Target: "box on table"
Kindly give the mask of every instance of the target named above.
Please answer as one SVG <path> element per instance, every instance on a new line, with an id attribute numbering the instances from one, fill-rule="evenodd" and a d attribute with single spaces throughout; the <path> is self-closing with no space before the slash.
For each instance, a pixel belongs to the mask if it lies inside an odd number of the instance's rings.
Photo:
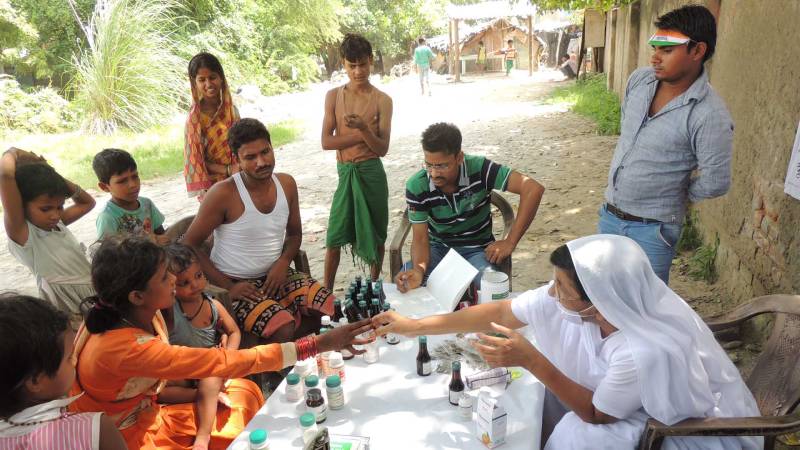
<path id="1" fill-rule="evenodd" d="M 476 420 L 477 426 L 477 437 L 484 445 L 491 449 L 503 444 L 505 441 L 507 426 L 507 414 L 504 408 L 500 403 L 498 398 L 493 397 L 490 391 L 483 387 L 478 395 L 477 416 Z"/>
<path id="2" fill-rule="evenodd" d="M 330 434 L 330 450 L 369 450 L 370 437 L 346 435 Z"/>

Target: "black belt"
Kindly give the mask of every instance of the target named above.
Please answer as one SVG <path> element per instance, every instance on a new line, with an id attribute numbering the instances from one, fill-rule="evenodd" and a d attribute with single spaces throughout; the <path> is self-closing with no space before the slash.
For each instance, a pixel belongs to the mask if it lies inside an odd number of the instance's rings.
<path id="1" fill-rule="evenodd" d="M 619 218 L 626 221 L 631 221 L 643 223 L 660 223 L 660 221 L 652 219 L 644 218 L 639 217 L 625 212 L 617 208 L 613 205 L 609 203 L 606 203 L 606 207 L 607 211 Z"/>

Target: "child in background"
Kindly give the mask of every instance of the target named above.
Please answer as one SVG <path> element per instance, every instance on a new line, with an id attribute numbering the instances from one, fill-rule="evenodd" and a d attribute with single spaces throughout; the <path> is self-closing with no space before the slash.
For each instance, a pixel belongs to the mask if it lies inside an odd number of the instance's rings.
<path id="1" fill-rule="evenodd" d="M 163 225 L 164 217 L 152 201 L 147 198 L 139 196 L 141 184 L 135 160 L 128 152 L 118 149 L 105 149 L 95 155 L 92 165 L 94 171 L 98 178 L 98 185 L 101 190 L 111 194 L 111 198 L 97 218 L 96 223 L 98 240 L 110 235 L 120 234 L 143 235 L 151 237 L 160 244 L 168 243 Z"/>
<path id="2" fill-rule="evenodd" d="M 9 252 L 32 272 L 36 279 L 37 287 L 42 291 L 43 280 L 48 277 L 88 276 L 91 267 L 84 249 L 67 227 L 89 212 L 95 205 L 94 199 L 77 185 L 64 179 L 37 154 L 14 148 L 5 151 L 0 160 L 0 199 L 3 209 L 5 231 L 9 239 L 8 246 Z M 60 296 L 55 306 L 68 313 L 78 314 L 81 299 L 94 293 L 88 284 L 85 288 L 75 287 L 73 292 Z M 66 198 L 72 198 L 73 204 L 64 209 Z"/>
<path id="3" fill-rule="evenodd" d="M 173 307 L 162 310 L 169 332 L 169 342 L 174 345 L 198 348 L 211 348 L 217 346 L 231 350 L 239 349 L 241 334 L 234 320 L 221 303 L 214 299 L 204 292 L 207 285 L 207 281 L 192 248 L 182 244 L 175 243 L 166 247 L 168 270 L 176 277 L 175 286 L 175 301 Z M 228 396 L 220 391 L 224 379 L 217 377 L 169 382 L 159 395 L 158 402 L 170 404 L 195 402 L 197 406 L 197 433 L 194 443 L 194 450 L 203 450 L 208 448 L 212 428 L 216 415 L 218 402 L 227 407 L 233 407 Z"/>
<path id="4" fill-rule="evenodd" d="M 73 348 L 74 332 L 70 329 L 67 315 L 41 299 L 15 294 L 1 294 L 0 299 L 0 363 L 4 369 L 0 375 L 0 449 L 31 449 L 110 450 L 127 449 L 122 437 L 110 418 L 98 412 L 78 414 L 68 414 L 65 407 L 76 399 L 65 397 L 75 379 L 75 369 L 70 360 Z"/>
<path id="5" fill-rule="evenodd" d="M 176 277 L 167 270 L 164 249 L 142 236 L 121 239 L 113 237 L 102 241 L 92 260 L 92 282 L 98 295 L 86 301 L 86 319 L 75 339 L 74 358 L 77 376 L 70 392 L 74 395 L 84 392 L 69 408 L 76 412 L 102 411 L 113 417 L 129 447 L 133 449 L 191 449 L 197 433 L 197 420 L 193 403 L 161 405 L 155 400 L 167 380 L 195 379 L 217 377 L 230 379 L 224 388 L 234 407 L 217 413 L 208 448 L 225 448 L 242 431 L 264 402 L 260 389 L 252 382 L 239 378 L 252 373 L 280 370 L 318 353 L 366 343 L 354 337 L 371 329 L 371 325 L 366 321 L 335 329 L 320 336 L 305 337 L 293 342 L 263 345 L 245 350 L 218 348 L 201 349 L 169 345 L 165 321 L 159 311 L 173 307 Z"/>

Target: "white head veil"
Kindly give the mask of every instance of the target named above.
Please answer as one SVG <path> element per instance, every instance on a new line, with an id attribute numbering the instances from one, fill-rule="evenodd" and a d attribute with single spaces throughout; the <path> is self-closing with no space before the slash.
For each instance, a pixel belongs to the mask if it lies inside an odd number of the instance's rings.
<path id="1" fill-rule="evenodd" d="M 594 235 L 572 241 L 567 244 L 578 276 L 589 298 L 606 320 L 620 331 L 629 344 L 638 372 L 644 410 L 652 417 L 668 425 L 693 417 L 743 417 L 760 415 L 753 397 L 742 380 L 737 369 L 714 338 L 711 331 L 689 305 L 655 275 L 647 257 L 636 242 L 626 237 L 611 235 Z"/>

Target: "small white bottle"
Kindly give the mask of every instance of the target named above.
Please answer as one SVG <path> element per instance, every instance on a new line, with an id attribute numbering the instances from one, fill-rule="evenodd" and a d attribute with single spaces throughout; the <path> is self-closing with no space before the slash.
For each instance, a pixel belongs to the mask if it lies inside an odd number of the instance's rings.
<path id="1" fill-rule="evenodd" d="M 345 378 L 345 367 L 342 354 L 339 352 L 331 352 L 329 356 L 328 365 L 328 369 L 329 371 L 328 376 L 333 375 L 338 375 L 341 381 L 344 382 Z"/>
<path id="2" fill-rule="evenodd" d="M 315 437 L 318 431 L 318 427 L 316 423 L 315 417 L 313 413 L 308 412 L 301 415 L 299 420 L 300 420 L 302 436 L 303 444 L 305 445 L 312 441 Z"/>
<path id="3" fill-rule="evenodd" d="M 332 375 L 326 378 L 326 392 L 330 409 L 335 410 L 342 409 L 344 406 L 344 393 L 341 384 L 341 380 L 338 375 Z"/>
<path id="4" fill-rule="evenodd" d="M 300 376 L 296 373 L 292 372 L 287 375 L 286 380 L 286 400 L 289 402 L 297 402 L 304 398 L 304 386 L 301 382 Z"/>
<path id="5" fill-rule="evenodd" d="M 249 436 L 250 450 L 269 450 L 269 443 L 267 440 L 268 434 L 266 430 L 262 429 L 256 429 L 251 432 Z"/>

